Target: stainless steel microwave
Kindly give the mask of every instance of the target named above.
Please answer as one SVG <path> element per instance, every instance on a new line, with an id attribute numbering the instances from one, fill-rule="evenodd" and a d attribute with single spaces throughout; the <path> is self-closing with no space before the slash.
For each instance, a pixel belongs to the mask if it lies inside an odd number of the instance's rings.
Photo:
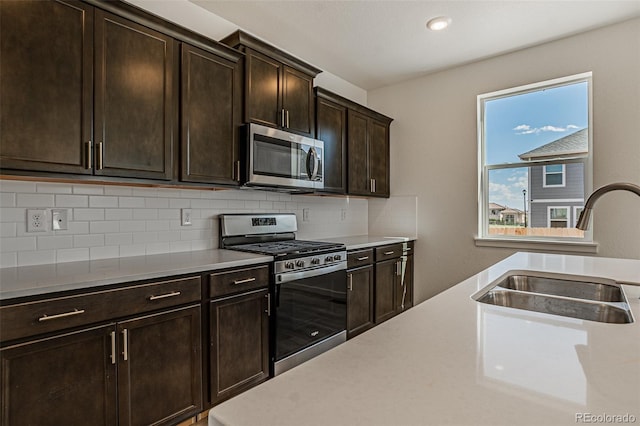
<path id="1" fill-rule="evenodd" d="M 324 188 L 324 145 L 322 141 L 276 129 L 251 123 L 247 125 L 248 146 L 247 179 L 245 186 L 264 187 L 289 191 L 312 191 Z"/>

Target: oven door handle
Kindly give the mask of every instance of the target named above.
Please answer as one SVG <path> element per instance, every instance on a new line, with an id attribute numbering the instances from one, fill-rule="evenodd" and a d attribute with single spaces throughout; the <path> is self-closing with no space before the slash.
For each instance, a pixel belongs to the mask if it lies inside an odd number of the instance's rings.
<path id="1" fill-rule="evenodd" d="M 308 278 L 319 276 L 342 270 L 346 271 L 347 267 L 347 262 L 343 261 L 329 266 L 324 266 L 319 268 L 298 272 L 289 272 L 280 274 L 276 274 L 276 284 L 280 284 L 292 281 Z"/>

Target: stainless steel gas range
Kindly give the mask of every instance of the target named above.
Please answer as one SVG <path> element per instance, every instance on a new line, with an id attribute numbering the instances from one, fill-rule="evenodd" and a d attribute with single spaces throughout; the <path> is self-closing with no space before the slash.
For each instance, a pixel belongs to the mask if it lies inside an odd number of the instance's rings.
<path id="1" fill-rule="evenodd" d="M 346 277 L 347 257 L 344 245 L 329 242 L 296 240 L 297 222 L 295 214 L 279 214 L 226 214 L 220 216 L 220 248 L 270 255 L 274 256 L 270 291 L 273 312 L 271 350 L 272 374 L 277 375 L 345 341 L 346 337 Z"/>

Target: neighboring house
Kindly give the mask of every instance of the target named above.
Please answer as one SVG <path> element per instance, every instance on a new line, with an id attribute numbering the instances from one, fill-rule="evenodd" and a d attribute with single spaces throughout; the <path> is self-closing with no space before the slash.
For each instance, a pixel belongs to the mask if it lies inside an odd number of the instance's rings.
<path id="1" fill-rule="evenodd" d="M 529 173 L 530 227 L 540 227 L 563 228 L 574 227 L 584 204 L 584 163 L 571 163 L 529 167 Z M 562 138 L 541 146 L 518 156 L 524 161 L 539 161 L 547 159 L 569 158 L 582 156 L 588 152 L 588 128 L 585 128 Z"/>
<path id="2" fill-rule="evenodd" d="M 524 225 L 525 221 L 525 214 L 523 211 L 494 203 L 489 203 L 489 224 L 516 225 Z"/>

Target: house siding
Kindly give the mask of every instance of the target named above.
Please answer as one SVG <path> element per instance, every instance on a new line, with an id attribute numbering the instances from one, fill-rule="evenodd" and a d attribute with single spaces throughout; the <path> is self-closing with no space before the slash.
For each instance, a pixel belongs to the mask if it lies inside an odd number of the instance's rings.
<path id="1" fill-rule="evenodd" d="M 584 203 L 584 167 L 583 163 L 572 163 L 566 164 L 565 173 L 565 187 L 544 187 L 543 182 L 544 166 L 530 167 L 530 222 L 532 227 L 548 227 L 547 215 L 549 206 L 565 206 L 570 207 L 569 218 L 569 226 L 574 226 L 576 218 L 574 218 L 574 207 L 577 206 L 581 207 Z M 576 202 L 562 201 L 570 199 L 578 199 L 582 201 Z M 558 200 L 556 201 L 546 201 L 542 202 L 538 200 Z"/>

